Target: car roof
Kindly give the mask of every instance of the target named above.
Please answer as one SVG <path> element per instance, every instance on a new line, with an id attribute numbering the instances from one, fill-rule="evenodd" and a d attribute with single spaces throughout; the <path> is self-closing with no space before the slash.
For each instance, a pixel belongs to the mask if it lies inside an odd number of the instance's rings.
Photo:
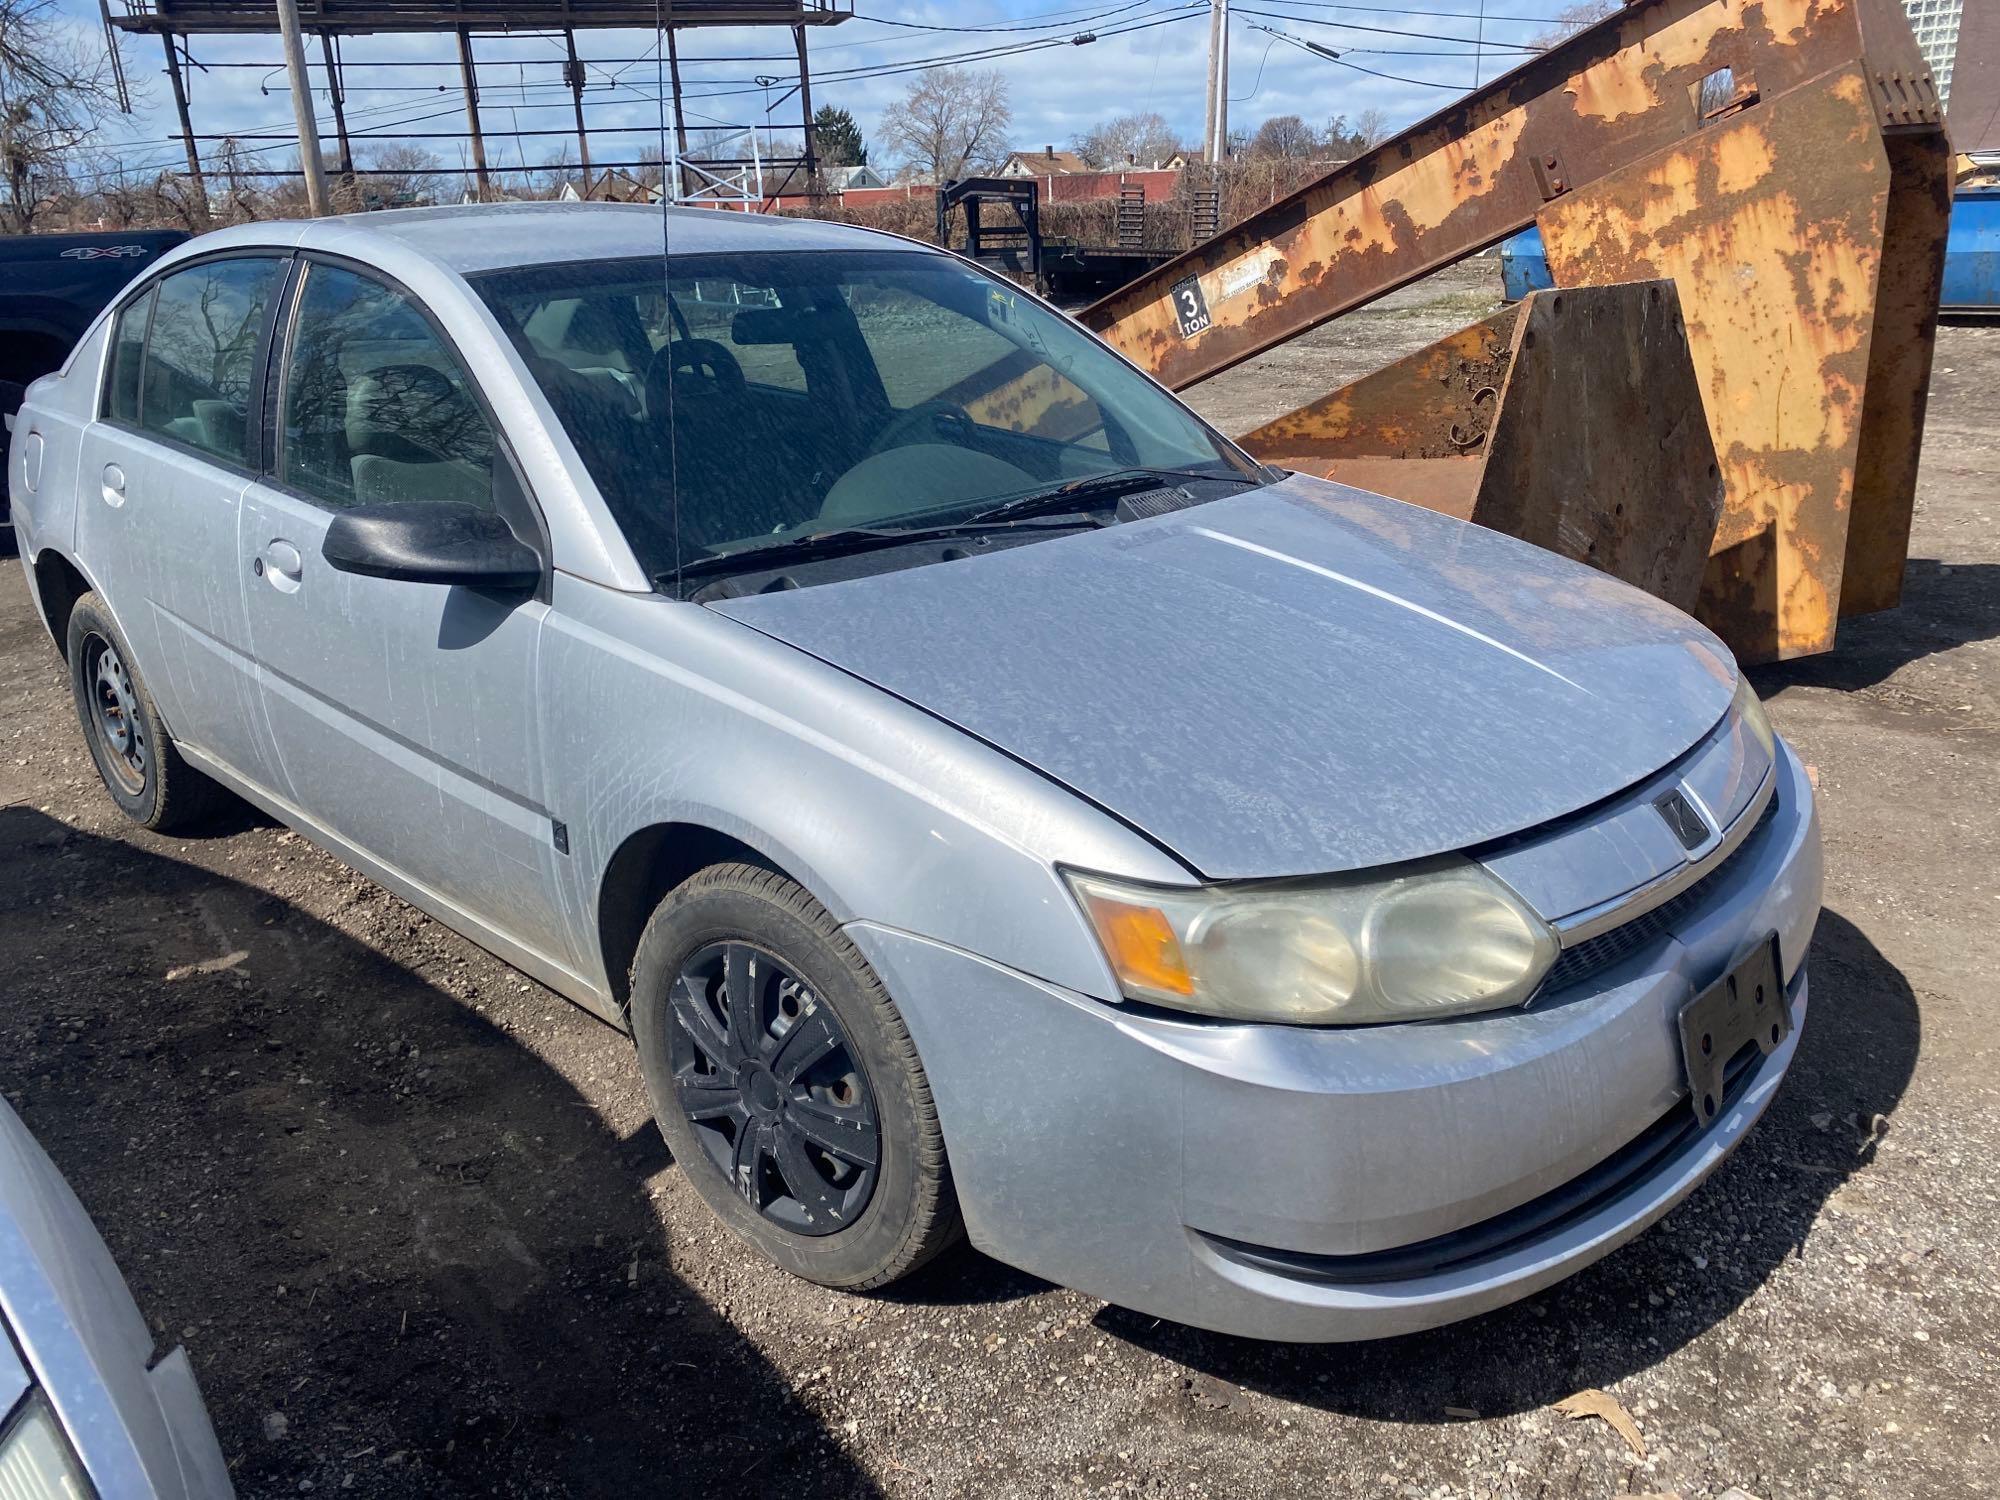
<path id="1" fill-rule="evenodd" d="M 336 251 L 368 261 L 371 248 L 408 251 L 460 275 L 568 260 L 629 258 L 659 254 L 664 236 L 673 254 L 878 248 L 922 249 L 913 243 L 858 228 L 817 221 L 729 211 L 599 203 L 532 202 L 386 210 L 309 221 L 265 222 L 203 236 L 190 247 L 196 254 L 210 247 L 269 245 Z"/>

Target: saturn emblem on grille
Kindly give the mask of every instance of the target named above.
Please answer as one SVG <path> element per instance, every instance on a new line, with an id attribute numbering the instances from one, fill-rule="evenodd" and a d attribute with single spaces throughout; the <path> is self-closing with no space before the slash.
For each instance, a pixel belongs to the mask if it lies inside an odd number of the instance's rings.
<path id="1" fill-rule="evenodd" d="M 1700 848 L 1711 837 L 1709 827 L 1689 797 L 1680 788 L 1676 788 L 1655 800 L 1653 805 L 1684 848 L 1689 851 Z"/>

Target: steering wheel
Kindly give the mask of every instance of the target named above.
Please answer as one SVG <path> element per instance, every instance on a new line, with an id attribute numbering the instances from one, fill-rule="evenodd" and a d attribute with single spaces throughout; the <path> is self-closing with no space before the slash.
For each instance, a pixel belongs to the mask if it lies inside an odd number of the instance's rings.
<path id="1" fill-rule="evenodd" d="M 941 399 L 931 399 L 919 403 L 889 420 L 870 445 L 868 457 L 903 445 L 912 440 L 931 441 L 943 440 L 955 446 L 972 446 L 967 440 L 975 423 L 967 411 L 957 404 Z"/>
<path id="2" fill-rule="evenodd" d="M 659 350 L 647 371 L 646 382 L 647 411 L 655 413 L 665 412 L 667 391 L 670 382 L 685 391 L 690 387 L 705 387 L 715 395 L 738 396 L 747 393 L 747 382 L 740 364 L 725 346 L 713 339 L 674 339 Z"/>

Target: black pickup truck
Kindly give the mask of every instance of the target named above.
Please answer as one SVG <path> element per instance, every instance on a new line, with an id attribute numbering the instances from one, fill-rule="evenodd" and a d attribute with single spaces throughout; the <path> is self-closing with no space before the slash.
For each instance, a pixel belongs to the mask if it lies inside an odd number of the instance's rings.
<path id="1" fill-rule="evenodd" d="M 0 430 L 0 454 L 28 383 L 58 368 L 92 320 L 140 271 L 190 236 L 180 230 L 130 230 L 87 234 L 0 236 Z M 7 532 L 7 495 L 0 484 L 0 540 Z"/>

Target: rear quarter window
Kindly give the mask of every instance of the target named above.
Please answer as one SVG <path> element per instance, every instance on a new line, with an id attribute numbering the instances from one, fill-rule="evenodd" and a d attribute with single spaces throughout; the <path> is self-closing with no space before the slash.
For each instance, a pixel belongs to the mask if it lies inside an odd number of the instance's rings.
<path id="1" fill-rule="evenodd" d="M 104 416 L 136 425 L 139 420 L 139 394 L 145 335 L 152 311 L 155 289 L 150 288 L 131 303 L 118 315 L 112 350 L 110 372 L 105 393 Z"/>

